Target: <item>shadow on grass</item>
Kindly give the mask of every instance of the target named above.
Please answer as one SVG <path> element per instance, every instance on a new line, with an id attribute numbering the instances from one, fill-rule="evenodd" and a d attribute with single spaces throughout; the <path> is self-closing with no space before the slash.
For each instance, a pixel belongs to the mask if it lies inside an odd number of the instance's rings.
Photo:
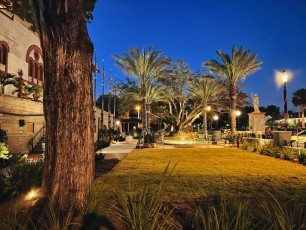
<path id="1" fill-rule="evenodd" d="M 88 214 L 84 216 L 84 220 L 80 229 L 81 230 L 85 230 L 89 229 L 94 230 L 98 230 L 102 228 L 103 226 L 103 229 L 112 230 L 117 230 L 117 228 L 112 224 L 108 218 L 109 217 L 101 216 L 100 216 L 95 213 L 88 213 Z"/>

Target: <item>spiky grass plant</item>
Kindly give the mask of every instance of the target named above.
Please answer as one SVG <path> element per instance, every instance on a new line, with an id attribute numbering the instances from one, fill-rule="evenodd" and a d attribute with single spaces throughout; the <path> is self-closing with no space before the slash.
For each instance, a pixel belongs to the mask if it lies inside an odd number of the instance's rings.
<path id="1" fill-rule="evenodd" d="M 276 229 L 280 230 L 295 229 L 299 230 L 306 229 L 306 203 L 305 199 L 292 199 L 287 202 L 280 202 L 271 192 L 269 198 L 262 198 L 259 200 L 260 204 L 260 208 L 262 211 L 259 217 L 263 225 L 261 229 Z"/>
<path id="2" fill-rule="evenodd" d="M 114 214 L 120 217 L 125 223 L 128 229 L 146 230 L 161 229 L 181 229 L 181 226 L 176 222 L 172 216 L 173 209 L 169 208 L 163 200 L 163 187 L 166 177 L 169 176 L 175 167 L 169 172 L 170 161 L 169 162 L 158 184 L 154 185 L 147 185 L 140 189 L 135 190 L 130 183 L 128 192 L 121 191 L 116 193 L 116 205 L 113 210 Z"/>
<path id="3" fill-rule="evenodd" d="M 195 213 L 192 225 L 194 229 L 201 230 L 231 230 L 252 229 L 252 213 L 248 201 L 237 199 L 239 198 L 228 198 L 222 197 L 219 205 L 210 205 L 207 207 L 202 208 L 198 208 Z"/>

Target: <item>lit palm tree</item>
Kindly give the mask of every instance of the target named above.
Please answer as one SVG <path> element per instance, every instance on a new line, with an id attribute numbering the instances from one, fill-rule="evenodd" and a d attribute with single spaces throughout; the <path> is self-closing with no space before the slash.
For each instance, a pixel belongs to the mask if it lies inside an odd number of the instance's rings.
<path id="1" fill-rule="evenodd" d="M 205 139 L 207 139 L 207 114 L 208 108 L 211 108 L 211 106 L 215 105 L 219 98 L 221 94 L 224 90 L 223 86 L 220 81 L 209 76 L 200 76 L 202 77 L 197 77 L 191 82 L 190 87 L 188 90 L 194 97 L 194 99 L 198 100 L 202 103 L 203 115 L 203 128 L 205 136 Z"/>
<path id="2" fill-rule="evenodd" d="M 0 93 L 3 94 L 4 94 L 4 90 L 6 85 L 10 85 L 11 84 L 15 86 L 16 88 L 18 83 L 16 75 L 8 73 L 4 73 L 3 71 L 0 71 Z"/>
<path id="3" fill-rule="evenodd" d="M 147 123 L 147 90 L 148 82 L 151 82 L 152 79 L 159 77 L 165 68 L 170 62 L 168 58 L 161 56 L 163 52 L 159 50 L 157 51 L 153 51 L 153 47 L 151 45 L 147 51 L 145 46 L 141 51 L 137 48 L 133 49 L 129 48 L 129 53 L 125 53 L 121 56 L 117 55 L 113 55 L 116 60 L 115 64 L 120 68 L 127 74 L 133 77 L 138 78 L 141 90 L 142 110 L 142 114 L 143 128 L 146 132 L 149 127 Z"/>
<path id="4" fill-rule="evenodd" d="M 203 63 L 203 65 L 209 67 L 212 72 L 225 80 L 226 85 L 228 90 L 230 101 L 230 106 L 231 128 L 231 132 L 234 133 L 236 132 L 236 117 L 235 113 L 236 109 L 237 89 L 238 83 L 243 80 L 248 76 L 260 69 L 261 61 L 256 61 L 256 53 L 251 53 L 251 50 L 244 51 L 243 47 L 241 47 L 237 50 L 234 44 L 232 48 L 232 53 L 231 57 L 227 54 L 221 51 L 220 49 L 217 53 L 221 59 L 222 64 L 215 60 L 208 61 Z"/>
<path id="5" fill-rule="evenodd" d="M 152 104 L 157 102 L 161 102 L 165 101 L 165 96 L 164 98 L 165 90 L 165 86 L 159 85 L 154 84 L 150 82 L 149 81 L 146 85 L 146 104 L 147 112 L 146 119 L 147 119 L 146 123 L 148 124 L 148 131 L 150 128 L 150 122 L 151 106 Z M 133 87 L 127 91 L 123 96 L 122 94 L 122 101 L 124 104 L 126 100 L 127 103 L 133 102 L 135 105 L 135 102 L 141 102 L 142 100 L 141 89 L 136 87 Z"/>
<path id="6" fill-rule="evenodd" d="M 306 107 L 306 89 L 302 88 L 293 93 L 292 103 L 297 107 L 301 109 L 302 119 L 302 127 L 304 130 L 305 126 L 305 121 L 304 114 Z"/>

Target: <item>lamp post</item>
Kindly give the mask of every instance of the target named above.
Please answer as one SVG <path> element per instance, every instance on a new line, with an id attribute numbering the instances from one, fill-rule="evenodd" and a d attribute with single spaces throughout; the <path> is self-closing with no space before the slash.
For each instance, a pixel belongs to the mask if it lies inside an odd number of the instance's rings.
<path id="1" fill-rule="evenodd" d="M 287 124 L 288 113 L 287 108 L 287 90 L 286 85 L 288 80 L 288 76 L 285 70 L 284 70 L 282 74 L 282 80 L 284 87 L 283 96 L 284 100 L 283 104 L 284 102 L 284 114 L 285 124 Z"/>
<path id="2" fill-rule="evenodd" d="M 218 115 L 214 115 L 213 118 L 213 119 L 216 123 L 216 130 L 218 130 L 218 122 L 219 116 Z"/>
<path id="3" fill-rule="evenodd" d="M 241 115 L 241 111 L 237 110 L 236 112 L 237 120 L 237 131 L 239 128 L 239 116 Z"/>

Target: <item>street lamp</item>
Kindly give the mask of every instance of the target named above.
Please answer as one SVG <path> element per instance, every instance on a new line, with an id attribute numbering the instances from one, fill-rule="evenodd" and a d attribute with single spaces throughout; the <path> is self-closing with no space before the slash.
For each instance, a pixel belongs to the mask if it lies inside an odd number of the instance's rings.
<path id="1" fill-rule="evenodd" d="M 213 119 L 216 123 L 216 130 L 218 130 L 218 122 L 219 116 L 218 115 L 214 115 L 213 118 Z"/>
<path id="2" fill-rule="evenodd" d="M 239 116 L 241 115 L 241 111 L 237 110 L 236 112 L 237 120 L 237 129 L 239 129 Z"/>
<path id="3" fill-rule="evenodd" d="M 140 106 L 138 105 L 134 108 L 137 110 L 138 114 L 137 118 L 140 119 Z"/>
<path id="4" fill-rule="evenodd" d="M 288 80 L 288 76 L 285 70 L 284 70 L 282 74 L 282 80 L 284 87 L 284 92 L 283 90 L 284 96 L 283 95 L 284 101 L 284 115 L 285 123 L 287 123 L 288 114 L 287 107 L 287 92 L 286 85 Z"/>

